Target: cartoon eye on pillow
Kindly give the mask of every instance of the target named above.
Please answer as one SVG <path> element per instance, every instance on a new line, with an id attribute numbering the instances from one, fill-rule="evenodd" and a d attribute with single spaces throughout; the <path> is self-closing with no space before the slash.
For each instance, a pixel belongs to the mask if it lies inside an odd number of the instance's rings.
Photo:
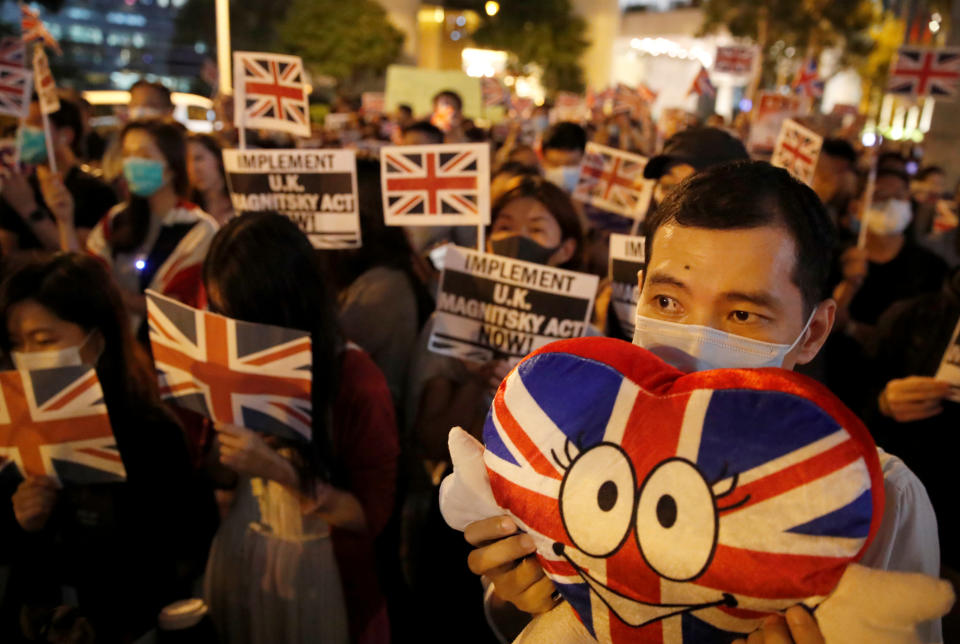
<path id="1" fill-rule="evenodd" d="M 483 448 L 459 428 L 450 432 L 454 471 L 441 487 L 441 509 L 450 526 L 462 530 L 469 522 L 506 513 L 535 540 L 538 559 L 591 638 L 603 642 L 728 642 L 756 629 L 765 617 L 802 602 L 813 609 L 828 642 L 835 641 L 915 642 L 915 623 L 942 614 L 953 600 L 949 585 L 923 576 L 873 571 L 855 565 L 878 532 L 884 505 L 883 479 L 876 448 L 864 425 L 822 386 L 785 370 L 716 370 L 685 375 L 634 344 L 599 337 L 555 342 L 525 358 L 501 384 L 485 424 Z M 876 612 L 877 574 L 884 588 L 907 587 L 927 599 L 927 615 L 910 615 L 891 625 L 865 613 Z M 869 630 L 882 624 L 882 637 Z"/>

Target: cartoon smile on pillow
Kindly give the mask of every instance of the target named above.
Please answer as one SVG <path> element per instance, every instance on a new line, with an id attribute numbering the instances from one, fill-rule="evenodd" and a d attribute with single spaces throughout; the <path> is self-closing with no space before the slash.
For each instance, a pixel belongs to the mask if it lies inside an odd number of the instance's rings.
<path id="1" fill-rule="evenodd" d="M 525 359 L 500 385 L 484 430 L 484 461 L 494 498 L 537 543 L 539 561 L 593 637 L 601 641 L 729 641 L 732 634 L 751 632 L 765 616 L 801 602 L 814 606 L 833 591 L 848 565 L 860 557 L 879 526 L 883 505 L 883 485 L 876 448 L 862 424 L 817 383 L 781 370 L 725 370 L 684 375 L 638 347 L 613 340 L 591 339 L 555 343 Z"/>

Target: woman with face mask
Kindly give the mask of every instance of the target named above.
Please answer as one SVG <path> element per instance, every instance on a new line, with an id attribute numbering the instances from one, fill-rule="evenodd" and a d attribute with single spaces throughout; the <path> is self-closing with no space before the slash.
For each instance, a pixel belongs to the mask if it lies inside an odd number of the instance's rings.
<path id="1" fill-rule="evenodd" d="M 195 484 L 181 427 L 160 405 L 151 365 L 130 332 L 120 295 L 100 263 L 85 255 L 69 254 L 26 266 L 11 274 L 0 288 L 0 345 L 20 370 L 86 365 L 96 369 L 118 448 L 127 473 L 126 482 L 60 488 L 52 478 L 33 475 L 22 481 L 15 468 L 4 468 L 0 481 L 5 505 L 0 526 L 0 549 L 12 570 L 0 608 L 0 641 L 22 641 L 21 627 L 32 629 L 57 606 L 74 603 L 91 625 L 99 642 L 132 642 L 155 624 L 158 611 L 167 603 L 190 596 L 191 581 L 201 572 L 215 519 L 212 493 Z M 28 618 L 20 624 L 20 612 Z"/>
<path id="2" fill-rule="evenodd" d="M 189 187 L 186 158 L 186 147 L 183 127 L 173 121 L 152 119 L 128 123 L 121 133 L 124 178 L 130 195 L 129 199 L 112 210 L 88 237 L 87 250 L 106 264 L 118 283 L 134 328 L 138 328 L 144 319 L 146 309 L 143 291 L 149 288 L 195 306 L 201 301 L 200 268 L 210 242 L 217 229 L 217 223 L 200 208 L 186 200 Z"/>
<path id="3" fill-rule="evenodd" d="M 312 340 L 312 439 L 308 442 L 270 437 L 232 425 L 217 425 L 216 456 L 233 475 L 232 499 L 212 546 L 205 581 L 205 596 L 223 642 L 242 643 L 382 642 L 389 640 L 389 621 L 375 566 L 374 542 L 392 511 L 398 451 L 397 428 L 389 390 L 381 372 L 366 352 L 344 341 L 337 324 L 337 312 L 313 246 L 290 219 L 274 213 L 254 213 L 232 219 L 213 240 L 202 271 L 211 309 L 235 319 L 308 331 Z"/>
<path id="4" fill-rule="evenodd" d="M 446 589 L 432 608 L 463 625 L 464 632 L 488 632 L 482 608 L 482 592 L 476 581 L 462 566 L 438 566 L 437 561 L 456 561 L 464 555 L 462 539 L 444 526 L 436 505 L 436 486 L 449 466 L 447 438 L 451 426 L 460 426 L 479 436 L 495 390 L 512 365 L 507 360 L 495 359 L 482 364 L 433 353 L 426 347 L 434 325 L 432 317 L 421 332 L 409 374 L 406 413 L 408 448 L 413 464 L 411 487 L 405 511 L 404 535 L 409 535 L 404 550 L 410 558 L 404 563 L 414 583 L 413 592 L 434 592 L 437 587 Z M 501 195 L 493 204 L 486 251 L 519 260 L 574 270 L 579 267 L 583 233 L 575 207 L 562 190 L 539 175 L 520 175 L 518 184 Z"/>

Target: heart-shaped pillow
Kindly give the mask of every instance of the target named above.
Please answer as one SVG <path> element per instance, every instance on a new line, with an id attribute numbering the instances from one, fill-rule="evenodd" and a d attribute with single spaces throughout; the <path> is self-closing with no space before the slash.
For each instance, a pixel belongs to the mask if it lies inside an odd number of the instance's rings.
<path id="1" fill-rule="evenodd" d="M 883 509 L 883 480 L 875 445 L 863 424 L 823 387 L 808 378 L 780 369 L 706 371 L 686 375 L 633 344 L 605 338 L 586 338 L 555 342 L 525 358 L 500 385 L 484 429 L 484 460 L 495 499 L 535 541 L 540 563 L 593 636 L 601 642 L 729 642 L 734 634 L 752 632 L 765 616 L 801 602 L 815 606 L 834 589 L 847 566 L 859 559 L 878 529 Z"/>

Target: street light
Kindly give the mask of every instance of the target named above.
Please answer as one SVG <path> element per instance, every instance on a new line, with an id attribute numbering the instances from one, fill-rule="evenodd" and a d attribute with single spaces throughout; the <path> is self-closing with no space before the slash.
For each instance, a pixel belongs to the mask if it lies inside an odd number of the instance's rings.
<path id="1" fill-rule="evenodd" d="M 499 3 L 493 0 L 488 0 L 485 4 L 485 11 L 487 15 L 492 17 L 497 14 L 500 8 Z"/>

